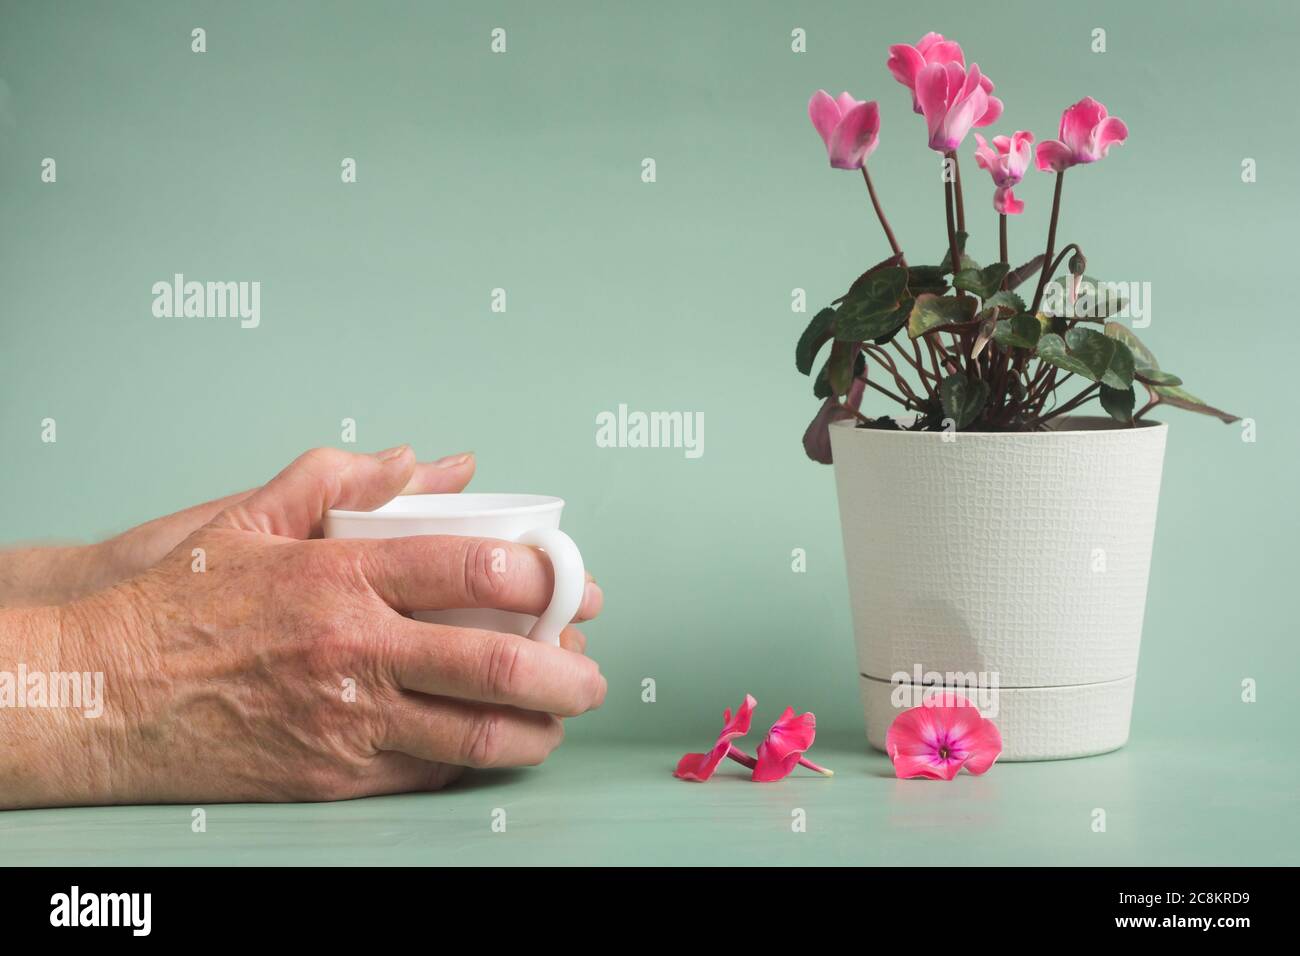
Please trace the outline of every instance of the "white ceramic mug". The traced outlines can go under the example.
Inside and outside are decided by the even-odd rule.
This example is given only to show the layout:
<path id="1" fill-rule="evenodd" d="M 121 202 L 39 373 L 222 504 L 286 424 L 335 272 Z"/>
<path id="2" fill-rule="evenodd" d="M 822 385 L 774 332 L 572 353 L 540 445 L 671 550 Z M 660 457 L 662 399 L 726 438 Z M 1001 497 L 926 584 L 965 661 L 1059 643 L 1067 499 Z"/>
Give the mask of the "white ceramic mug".
<path id="1" fill-rule="evenodd" d="M 586 579 L 583 559 L 573 540 L 558 528 L 564 500 L 540 495 L 468 493 L 399 496 L 372 512 L 329 510 L 324 519 L 324 537 L 380 539 L 420 535 L 452 535 L 495 538 L 539 548 L 547 555 L 555 574 L 552 601 L 540 617 L 492 609 L 467 609 L 417 612 L 414 616 L 419 620 L 519 634 L 558 647 L 560 633 L 577 612 L 585 590 Z"/>

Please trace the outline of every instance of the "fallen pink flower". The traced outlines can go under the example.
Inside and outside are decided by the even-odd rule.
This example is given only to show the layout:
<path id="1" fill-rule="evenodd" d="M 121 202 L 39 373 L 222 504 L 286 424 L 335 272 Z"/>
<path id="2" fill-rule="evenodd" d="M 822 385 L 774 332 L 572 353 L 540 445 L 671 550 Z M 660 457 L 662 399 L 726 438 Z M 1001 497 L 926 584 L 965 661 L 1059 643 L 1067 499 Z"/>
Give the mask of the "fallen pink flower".
<path id="1" fill-rule="evenodd" d="M 930 148 L 945 154 L 957 149 L 971 128 L 988 110 L 989 97 L 983 87 L 978 65 L 972 64 L 967 71 L 958 63 L 935 63 L 924 66 L 917 75 L 916 95 L 927 125 Z"/>
<path id="2" fill-rule="evenodd" d="M 953 63 L 965 69 L 965 63 L 963 51 L 957 42 L 947 40 L 940 34 L 932 32 L 927 34 L 914 46 L 906 44 L 897 44 L 890 47 L 890 55 L 887 66 L 896 79 L 912 92 L 914 113 L 922 114 L 923 110 L 917 92 L 917 80 L 923 68 L 929 65 Z M 981 75 L 980 84 L 987 97 L 987 104 L 981 115 L 975 120 L 974 125 L 980 127 L 991 125 L 999 118 L 1003 110 L 1003 103 L 999 98 L 992 96 L 994 85 L 988 77 Z"/>
<path id="3" fill-rule="evenodd" d="M 918 777 L 952 780 L 962 768 L 975 775 L 983 774 L 992 766 L 1003 748 L 1000 733 L 992 721 L 982 717 L 974 704 L 966 698 L 952 693 L 942 693 L 926 699 L 921 706 L 908 709 L 897 716 L 887 732 L 886 749 L 899 779 Z"/>
<path id="4" fill-rule="evenodd" d="M 1129 132 L 1123 121 L 1116 117 L 1109 116 L 1105 106 L 1088 96 L 1064 110 L 1059 129 L 1059 140 L 1046 140 L 1037 147 L 1037 166 L 1039 170 L 1061 172 L 1074 165 L 1092 163 L 1105 157 L 1111 145 L 1123 145 Z"/>
<path id="5" fill-rule="evenodd" d="M 831 166 L 840 169 L 860 169 L 877 146 L 880 123 L 878 105 L 875 101 L 858 101 L 846 91 L 834 99 L 824 90 L 818 90 L 811 98 L 808 105 L 809 117 L 826 146 Z"/>
<path id="6" fill-rule="evenodd" d="M 681 758 L 673 775 L 684 780 L 703 782 L 710 778 L 731 747 L 730 741 L 749 732 L 753 712 L 756 706 L 756 699 L 747 694 L 733 718 L 730 708 L 724 709 L 724 727 L 712 749 L 706 753 L 688 753 Z"/>
<path id="7" fill-rule="evenodd" d="M 752 758 L 733 748 L 732 758 L 753 769 L 752 780 L 756 782 L 773 782 L 786 778 L 798 764 L 825 776 L 832 776 L 833 772 L 806 759 L 802 755 L 812 747 L 815 736 L 815 716 L 812 712 L 796 715 L 793 707 L 787 707 L 784 713 L 770 729 L 767 736 L 757 749 L 757 759 Z"/>

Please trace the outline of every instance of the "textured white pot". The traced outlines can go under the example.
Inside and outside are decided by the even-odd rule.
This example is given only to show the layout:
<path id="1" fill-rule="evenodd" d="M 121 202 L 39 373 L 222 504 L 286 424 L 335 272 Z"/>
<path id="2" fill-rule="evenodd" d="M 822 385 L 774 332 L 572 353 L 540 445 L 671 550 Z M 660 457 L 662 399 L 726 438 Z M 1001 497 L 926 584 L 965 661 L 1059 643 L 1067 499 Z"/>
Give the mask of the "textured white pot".
<path id="1" fill-rule="evenodd" d="M 1054 759 L 1100 753 L 1123 746 L 1128 735 L 1167 427 L 1156 422 L 1128 429 L 1106 418 L 1066 418 L 1053 431 L 1034 433 L 937 433 L 859 429 L 848 421 L 830 427 L 868 739 L 879 750 L 895 713 L 915 704 L 922 684 L 967 689 L 973 679 L 979 691 L 968 694 L 1000 727 L 1006 760 Z"/>

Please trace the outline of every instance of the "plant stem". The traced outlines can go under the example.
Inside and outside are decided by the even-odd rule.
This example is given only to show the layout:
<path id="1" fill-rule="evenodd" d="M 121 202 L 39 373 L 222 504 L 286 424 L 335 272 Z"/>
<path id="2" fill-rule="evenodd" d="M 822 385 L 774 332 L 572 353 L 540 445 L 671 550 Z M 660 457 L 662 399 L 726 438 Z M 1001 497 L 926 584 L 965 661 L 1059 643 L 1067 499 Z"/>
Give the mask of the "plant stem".
<path id="1" fill-rule="evenodd" d="M 1030 314 L 1036 314 L 1038 310 L 1046 284 L 1049 278 L 1050 264 L 1053 258 L 1063 182 L 1064 170 L 1057 172 L 1046 250 L 1044 258 L 1043 267 L 1030 310 Z"/>
<path id="2" fill-rule="evenodd" d="M 892 252 L 900 258 L 900 264 L 906 267 L 906 261 L 901 249 L 898 244 L 888 220 L 884 213 L 876 193 L 874 185 L 865 163 L 860 169 L 867 187 L 872 204 L 878 219 L 884 231 Z"/>
<path id="3" fill-rule="evenodd" d="M 953 182 L 945 178 L 945 202 L 946 222 L 949 239 L 949 249 L 951 270 L 954 277 L 954 288 L 956 275 L 960 270 L 960 254 L 958 248 L 954 218 L 954 195 Z M 957 298 L 964 298 L 965 292 L 960 289 L 956 289 Z"/>
<path id="4" fill-rule="evenodd" d="M 956 151 L 948 153 L 954 163 L 954 182 L 956 206 L 956 227 L 959 232 L 965 232 L 965 226 L 964 205 L 959 161 Z"/>
<path id="5" fill-rule="evenodd" d="M 1006 214 L 999 214 L 999 243 L 1000 261 L 1005 263 L 1009 261 L 1008 256 L 1007 219 Z M 1005 276 L 1003 282 L 1005 285 Z"/>
<path id="6" fill-rule="evenodd" d="M 1054 418 L 1078 407 L 1090 398 L 1093 392 L 1100 389 L 1100 383 L 1094 383 L 1061 406 L 1048 414 L 1039 418 L 1037 423 L 1040 425 Z"/>
<path id="7" fill-rule="evenodd" d="M 868 378 L 864 380 L 866 385 L 882 393 L 905 408 L 920 411 L 924 411 L 924 406 L 918 403 L 900 396 L 892 392 Z"/>
<path id="8" fill-rule="evenodd" d="M 757 766 L 757 760 L 734 745 L 730 745 L 726 755 L 730 759 L 752 770 Z M 801 756 L 798 762 L 799 765 L 825 776 L 833 776 L 834 772 L 815 763 Z"/>

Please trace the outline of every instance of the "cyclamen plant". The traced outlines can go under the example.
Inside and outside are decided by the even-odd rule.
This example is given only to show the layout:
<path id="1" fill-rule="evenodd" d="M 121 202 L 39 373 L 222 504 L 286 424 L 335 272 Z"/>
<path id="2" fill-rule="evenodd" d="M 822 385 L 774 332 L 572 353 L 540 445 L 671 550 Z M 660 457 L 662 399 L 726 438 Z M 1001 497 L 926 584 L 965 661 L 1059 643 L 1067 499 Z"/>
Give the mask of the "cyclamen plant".
<path id="1" fill-rule="evenodd" d="M 976 63 L 967 67 L 960 44 L 930 32 L 915 45 L 892 45 L 887 69 L 912 93 L 914 111 L 925 119 L 929 148 L 942 155 L 947 248 L 939 265 L 910 265 L 882 208 L 866 162 L 878 145 L 880 121 L 877 103 L 819 91 L 809 100 L 809 117 L 824 143 L 833 169 L 860 170 L 892 255 L 861 274 L 841 297 L 815 315 L 797 343 L 796 368 L 808 376 L 821 349 L 831 342 L 830 354 L 814 378 L 814 394 L 824 402 L 803 440 L 810 458 L 830 463 L 829 424 L 855 417 L 861 426 L 920 430 L 1037 431 L 1095 397 L 1115 421 L 1132 426 L 1157 405 L 1165 404 L 1235 421 L 1237 417 L 1210 406 L 1181 388 L 1182 379 L 1164 370 L 1129 327 L 1113 319 L 1127 307 L 1115 287 L 1085 276 L 1086 260 L 1078 242 L 1056 249 L 1063 181 L 1067 169 L 1097 162 L 1129 136 L 1126 125 L 1090 96 L 1067 108 L 1061 116 L 1058 139 L 1034 144 L 1034 134 L 1021 130 L 990 140 L 976 133 L 975 165 L 991 174 L 999 231 L 997 261 L 984 267 L 967 254 L 968 236 L 957 150 L 973 127 L 988 127 L 1000 118 L 1004 106 Z M 1013 194 L 1032 162 L 1056 178 L 1044 252 L 1013 269 L 1008 258 L 1008 217 L 1023 214 L 1025 203 Z M 888 415 L 873 419 L 860 411 L 867 387 L 881 393 L 916 415 L 904 425 Z M 1063 402 L 1056 395 L 1072 377 L 1089 384 Z M 1135 384 L 1144 387 L 1148 401 L 1135 413 Z M 1028 303 L 1016 289 L 1034 280 Z"/>

